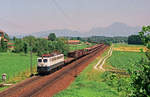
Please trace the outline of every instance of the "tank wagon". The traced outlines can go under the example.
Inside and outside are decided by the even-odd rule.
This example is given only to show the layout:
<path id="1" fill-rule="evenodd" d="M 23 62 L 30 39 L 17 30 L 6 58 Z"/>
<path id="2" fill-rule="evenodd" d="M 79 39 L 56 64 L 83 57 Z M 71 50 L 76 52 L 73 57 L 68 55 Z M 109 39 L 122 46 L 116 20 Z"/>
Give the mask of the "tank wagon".
<path id="1" fill-rule="evenodd" d="M 60 67 L 62 67 L 72 62 L 73 61 L 78 59 L 95 51 L 99 49 L 104 49 L 105 45 L 103 44 L 98 44 L 96 45 L 95 45 L 91 47 L 80 50 L 78 50 L 71 52 L 68 53 L 68 57 L 65 61 L 64 59 L 64 55 L 63 54 L 55 53 L 49 54 L 45 54 L 38 58 L 37 59 L 38 63 L 37 68 L 37 72 L 40 74 L 47 73 L 51 72 L 51 71 L 56 69 Z"/>

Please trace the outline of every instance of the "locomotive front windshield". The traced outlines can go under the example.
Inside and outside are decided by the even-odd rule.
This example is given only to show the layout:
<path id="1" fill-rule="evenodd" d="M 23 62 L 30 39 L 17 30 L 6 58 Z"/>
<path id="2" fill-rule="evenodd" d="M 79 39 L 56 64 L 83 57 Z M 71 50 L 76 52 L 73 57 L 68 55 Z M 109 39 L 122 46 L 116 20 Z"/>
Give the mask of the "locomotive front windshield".
<path id="1" fill-rule="evenodd" d="M 42 59 L 38 59 L 38 62 L 42 62 Z"/>
<path id="2" fill-rule="evenodd" d="M 41 59 L 38 59 L 38 62 L 42 62 L 43 61 L 45 63 L 49 60 L 46 59 L 42 59 L 44 60 Z"/>
<path id="3" fill-rule="evenodd" d="M 44 59 L 43 62 L 46 63 L 47 61 L 47 59 Z"/>

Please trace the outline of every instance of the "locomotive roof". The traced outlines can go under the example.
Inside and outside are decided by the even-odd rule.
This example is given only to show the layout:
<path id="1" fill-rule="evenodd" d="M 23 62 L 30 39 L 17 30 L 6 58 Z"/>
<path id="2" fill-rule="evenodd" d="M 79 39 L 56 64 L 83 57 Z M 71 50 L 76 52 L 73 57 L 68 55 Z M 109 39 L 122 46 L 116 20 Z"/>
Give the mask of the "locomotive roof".
<path id="1" fill-rule="evenodd" d="M 64 55 L 62 54 L 43 54 L 42 57 L 51 57 L 59 55 Z"/>

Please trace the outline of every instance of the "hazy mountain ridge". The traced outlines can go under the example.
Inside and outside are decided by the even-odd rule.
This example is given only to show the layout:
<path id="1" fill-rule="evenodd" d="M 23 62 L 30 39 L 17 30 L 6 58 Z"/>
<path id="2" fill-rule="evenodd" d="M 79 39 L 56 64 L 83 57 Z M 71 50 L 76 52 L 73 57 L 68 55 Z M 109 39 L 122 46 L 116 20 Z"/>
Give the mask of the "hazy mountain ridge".
<path id="1" fill-rule="evenodd" d="M 55 33 L 57 37 L 58 35 L 58 37 L 61 36 L 70 36 L 79 37 L 77 36 L 81 37 L 96 36 L 105 36 L 109 37 L 116 36 L 128 36 L 134 34 L 138 34 L 138 33 L 141 29 L 141 27 L 140 26 L 134 27 L 129 26 L 123 23 L 117 22 L 115 23 L 114 23 L 111 25 L 107 27 L 99 27 L 93 28 L 89 31 L 87 32 L 83 32 L 75 31 L 68 29 L 57 29 L 44 31 L 31 33 L 27 34 L 28 33 L 19 33 L 17 34 L 16 32 L 14 36 L 18 37 L 22 37 L 30 35 L 32 35 L 36 37 L 46 37 L 50 34 L 48 33 Z M 11 36 L 13 35 L 11 34 L 10 34 Z"/>
<path id="2" fill-rule="evenodd" d="M 111 25 L 107 27 L 103 28 L 102 27 L 92 28 L 89 32 L 93 33 L 94 35 L 107 36 L 128 36 L 134 34 L 138 34 L 138 33 L 141 29 L 142 28 L 138 26 L 136 27 L 131 27 L 123 23 L 115 22 L 117 23 L 114 23 Z"/>

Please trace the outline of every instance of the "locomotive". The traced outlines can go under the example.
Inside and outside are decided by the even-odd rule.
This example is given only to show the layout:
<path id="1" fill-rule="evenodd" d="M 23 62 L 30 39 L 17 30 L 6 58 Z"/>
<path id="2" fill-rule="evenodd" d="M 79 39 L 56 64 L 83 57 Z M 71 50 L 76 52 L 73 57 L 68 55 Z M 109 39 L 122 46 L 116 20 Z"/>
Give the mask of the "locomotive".
<path id="1" fill-rule="evenodd" d="M 62 54 L 44 54 L 44 56 L 43 54 L 41 58 L 40 56 L 37 60 L 38 62 L 37 68 L 37 72 L 40 74 L 45 73 L 47 73 L 56 68 L 63 65 L 64 63 L 64 55 Z"/>
<path id="2" fill-rule="evenodd" d="M 38 62 L 37 66 L 37 70 L 38 74 L 42 74 L 49 73 L 54 70 L 56 70 L 66 65 L 67 64 L 71 63 L 71 62 L 80 58 L 93 52 L 99 49 L 101 50 L 105 48 L 107 46 L 103 44 L 98 44 L 96 45 L 95 45 L 91 47 L 80 50 L 78 50 L 71 52 L 68 53 L 68 58 L 66 59 L 64 59 L 64 54 L 59 54 L 61 53 L 56 52 L 49 54 L 43 54 L 41 57 L 37 58 L 37 64 Z"/>

